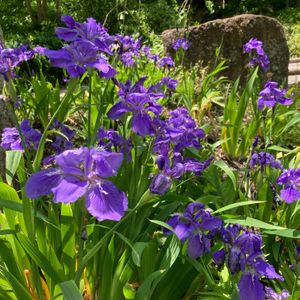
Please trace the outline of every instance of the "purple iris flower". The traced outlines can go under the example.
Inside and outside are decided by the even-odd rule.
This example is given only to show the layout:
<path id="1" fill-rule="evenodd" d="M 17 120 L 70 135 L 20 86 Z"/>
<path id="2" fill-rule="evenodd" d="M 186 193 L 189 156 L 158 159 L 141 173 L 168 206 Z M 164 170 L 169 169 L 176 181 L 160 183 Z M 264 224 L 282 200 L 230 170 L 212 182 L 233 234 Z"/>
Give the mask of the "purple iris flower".
<path id="1" fill-rule="evenodd" d="M 270 62 L 268 57 L 265 53 L 264 51 L 262 42 L 256 39 L 257 38 L 253 38 L 251 39 L 250 39 L 248 43 L 247 43 L 243 46 L 244 52 L 249 53 L 251 53 L 253 49 L 254 50 L 256 55 L 249 63 L 249 65 L 253 66 L 257 65 L 261 65 L 261 66 L 265 72 Z"/>
<path id="2" fill-rule="evenodd" d="M 160 171 L 153 178 L 149 188 L 152 193 L 162 195 L 168 191 L 172 184 L 173 180 L 181 178 L 185 173 L 190 172 L 195 174 L 199 176 L 209 165 L 212 159 L 212 157 L 206 161 L 202 162 L 192 159 L 187 158 L 185 161 L 180 153 L 174 153 L 172 159 L 172 164 L 167 156 L 161 154 L 157 156 L 156 163 Z"/>
<path id="3" fill-rule="evenodd" d="M 185 38 L 182 38 L 177 40 L 173 43 L 172 48 L 176 51 L 177 51 L 181 48 L 186 51 L 190 47 L 191 43 Z"/>
<path id="4" fill-rule="evenodd" d="M 136 61 L 134 59 L 135 56 L 133 52 L 130 51 L 122 54 L 120 59 L 124 66 L 128 67 L 132 66 L 136 64 Z"/>
<path id="5" fill-rule="evenodd" d="M 152 93 L 151 88 L 147 89 L 144 87 L 144 83 L 147 77 L 142 77 L 135 85 L 131 86 L 131 82 L 127 81 L 124 85 L 114 80 L 116 84 L 120 87 L 119 93 L 119 102 L 114 105 L 108 112 L 108 117 L 113 120 L 119 119 L 125 114 L 129 112 L 133 113 L 132 122 L 132 128 L 134 132 L 141 136 L 152 135 L 155 133 L 154 127 L 153 127 L 151 115 L 158 116 L 162 113 L 162 106 L 157 103 L 156 100 L 164 96 L 163 92 L 157 93 Z"/>
<path id="6" fill-rule="evenodd" d="M 56 203 L 70 203 L 74 202 L 80 198 L 85 196 L 85 204 L 86 208 L 98 221 L 109 220 L 117 221 L 121 219 L 128 207 L 128 201 L 125 193 L 121 191 L 107 178 L 115 176 L 122 162 L 124 156 L 120 153 L 114 153 L 94 148 L 90 149 L 85 147 L 74 150 L 67 150 L 57 156 L 55 160 L 59 168 L 45 169 L 33 174 L 28 180 L 25 186 L 26 195 L 31 198 L 37 198 L 52 193 L 54 194 L 53 201 Z"/>
<path id="7" fill-rule="evenodd" d="M 203 129 L 197 128 L 196 123 L 185 108 L 180 107 L 170 112 L 170 118 L 166 122 L 161 125 L 160 134 L 158 134 L 154 144 L 154 151 L 159 153 L 161 144 L 169 145 L 169 148 L 171 143 L 174 145 L 174 152 L 179 152 L 184 149 L 188 147 L 192 147 L 197 149 L 201 149 L 201 145 L 200 140 L 204 138 L 205 136 Z"/>
<path id="8" fill-rule="evenodd" d="M 257 275 L 250 272 L 246 272 L 244 273 L 243 273 L 240 280 L 238 284 L 239 289 L 239 293 L 241 300 L 265 300 L 265 296 L 264 287 L 262 283 L 260 281 L 258 276 Z"/>
<path id="9" fill-rule="evenodd" d="M 34 54 L 34 50 L 29 49 L 29 51 L 25 45 L 23 45 L 17 48 L 3 48 L 2 44 L 0 44 L 0 74 L 2 74 L 5 80 L 8 80 L 9 75 L 10 76 L 14 77 L 13 69 L 17 66 L 23 61 L 27 61 L 33 58 Z"/>
<path id="10" fill-rule="evenodd" d="M 165 194 L 168 191 L 172 184 L 172 178 L 168 175 L 162 172 L 158 172 L 153 178 L 149 188 L 151 192 L 151 193 L 161 195 Z"/>
<path id="11" fill-rule="evenodd" d="M 116 70 L 108 63 L 105 57 L 98 54 L 95 45 L 88 41 L 80 40 L 81 41 L 76 41 L 69 45 L 59 50 L 45 50 L 45 55 L 48 56 L 53 66 L 58 67 L 65 68 L 71 77 L 77 77 L 82 75 L 89 67 L 95 69 L 99 71 L 101 77 L 111 78 L 116 74 Z"/>
<path id="12" fill-rule="evenodd" d="M 300 193 L 299 189 L 300 185 L 300 168 L 296 169 L 294 169 L 284 170 L 282 174 L 278 177 L 277 182 L 279 184 L 285 186 L 283 187 L 285 188 L 280 191 L 280 195 L 283 200 L 288 203 L 291 203 L 299 199 L 300 199 Z"/>
<path id="13" fill-rule="evenodd" d="M 258 104 L 258 109 L 261 110 L 265 107 L 264 106 L 272 108 L 278 103 L 278 104 L 288 106 L 286 105 L 290 105 L 294 102 L 291 98 L 287 98 L 285 95 L 287 91 L 286 89 L 282 90 L 281 91 L 278 87 L 278 82 L 268 81 L 265 85 L 263 90 L 259 93 Z"/>
<path id="14" fill-rule="evenodd" d="M 136 41 L 133 37 L 126 35 L 116 34 L 116 41 L 119 45 L 118 51 L 117 49 L 118 54 L 122 54 L 126 52 L 131 52 L 135 55 L 138 55 L 138 50 L 140 49 L 141 45 L 141 38 L 140 38 L 137 40 Z"/>
<path id="15" fill-rule="evenodd" d="M 284 288 L 280 294 L 276 293 L 273 289 L 269 287 L 265 287 L 266 297 L 265 299 L 268 300 L 282 300 L 287 299 L 290 295 L 289 291 L 285 289 Z"/>
<path id="16" fill-rule="evenodd" d="M 195 259 L 209 252 L 211 247 L 212 239 L 209 235 L 210 232 L 215 231 L 220 232 L 223 226 L 223 220 L 217 217 L 212 216 L 209 211 L 204 209 L 204 205 L 199 202 L 195 202 L 189 204 L 186 209 L 183 213 L 176 213 L 169 219 L 167 223 L 173 228 L 175 233 L 181 242 L 188 240 L 188 249 L 187 247 L 188 254 L 191 258 Z M 165 234 L 171 234 L 171 231 L 167 230 L 164 230 Z"/>
<path id="17" fill-rule="evenodd" d="M 166 85 L 169 90 L 172 91 L 176 90 L 176 89 L 178 82 L 178 81 L 170 77 L 163 77 L 160 82 L 161 84 Z"/>
<path id="18" fill-rule="evenodd" d="M 283 168 L 282 164 L 277 160 L 276 160 L 272 154 L 265 152 L 255 152 L 252 156 L 249 163 L 250 167 L 253 168 L 258 165 L 261 166 L 262 171 L 268 164 L 271 167 L 276 168 L 282 170 Z"/>
<path id="19" fill-rule="evenodd" d="M 6 150 L 19 150 L 24 151 L 23 147 L 22 146 L 21 140 L 19 136 L 19 133 L 17 129 L 17 128 L 12 127 L 14 128 L 4 128 L 2 134 L 2 141 L 0 145 L 2 147 Z"/>
<path id="20" fill-rule="evenodd" d="M 260 277 L 263 276 L 270 279 L 276 279 L 283 280 L 283 277 L 276 272 L 273 266 L 266 262 L 262 250 L 263 243 L 260 235 L 249 230 L 241 228 L 240 226 L 233 225 L 229 225 L 221 231 L 221 239 L 224 243 L 224 248 L 213 254 L 213 257 L 216 264 L 220 265 L 226 262 L 232 275 L 242 271 L 242 275 L 238 284 L 240 297 L 242 300 L 253 299 L 265 299 L 265 292 L 263 284 L 260 281 Z"/>
<path id="21" fill-rule="evenodd" d="M 24 119 L 20 125 L 20 129 L 24 138 L 24 141 L 27 148 L 37 150 L 42 135 L 41 134 L 38 130 L 32 128 L 28 119 Z M 2 135 L 2 141 L 0 145 L 6 150 L 19 150 L 24 151 L 19 133 L 17 129 L 18 128 L 4 128 Z"/>
<path id="22" fill-rule="evenodd" d="M 65 15 L 60 18 L 66 25 L 67 27 L 56 27 L 56 33 L 59 38 L 68 42 L 80 41 L 84 41 L 92 43 L 96 47 L 98 51 L 111 55 L 112 55 L 110 48 L 111 44 L 115 41 L 115 38 L 109 35 L 106 28 L 102 26 L 102 23 L 97 23 L 95 19 L 89 17 L 86 22 L 82 23 L 76 22 L 72 16 Z"/>
<path id="23" fill-rule="evenodd" d="M 54 129 L 62 133 L 65 137 L 56 134 L 54 142 L 50 145 L 55 149 L 56 154 L 59 154 L 65 150 L 69 150 L 73 148 L 73 144 L 72 140 L 75 136 L 75 131 L 67 127 L 67 126 L 55 119 L 50 129 Z"/>
<path id="24" fill-rule="evenodd" d="M 253 151 L 257 148 L 259 140 L 259 138 L 257 135 L 254 139 L 252 146 L 252 151 Z"/>
<path id="25" fill-rule="evenodd" d="M 165 67 L 170 68 L 175 67 L 175 64 L 172 58 L 168 56 L 164 57 L 160 59 L 159 58 L 158 65 L 160 67 Z"/>

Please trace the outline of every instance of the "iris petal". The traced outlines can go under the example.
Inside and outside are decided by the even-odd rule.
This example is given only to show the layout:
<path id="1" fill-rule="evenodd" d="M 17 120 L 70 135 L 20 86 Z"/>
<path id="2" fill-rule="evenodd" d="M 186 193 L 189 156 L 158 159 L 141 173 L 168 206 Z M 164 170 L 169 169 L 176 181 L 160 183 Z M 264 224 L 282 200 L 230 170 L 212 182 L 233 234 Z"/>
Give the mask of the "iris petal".
<path id="1" fill-rule="evenodd" d="M 52 189 L 53 195 L 54 193 L 53 201 L 56 202 L 69 203 L 74 202 L 84 195 L 86 192 L 88 187 L 88 183 L 85 181 L 81 181 L 76 178 L 77 177 L 70 176 L 68 177 L 64 177 L 57 186 Z"/>
<path id="2" fill-rule="evenodd" d="M 106 180 L 102 180 L 89 191 L 87 195 L 85 204 L 88 211 L 99 221 L 108 220 L 119 221 L 123 216 L 128 207 L 128 201 L 126 196 L 124 192 L 120 191 L 112 182 Z"/>
<path id="3" fill-rule="evenodd" d="M 265 294 L 264 290 L 263 285 L 259 280 L 259 278 L 255 275 L 248 272 L 243 274 L 238 284 L 239 289 L 239 293 L 241 300 L 265 300 Z"/>
<path id="4" fill-rule="evenodd" d="M 25 186 L 25 191 L 27 196 L 31 198 L 37 198 L 51 193 L 53 188 L 58 185 L 61 179 L 61 174 L 58 170 L 53 168 L 54 169 L 49 169 L 40 171 L 31 175 L 31 176 L 28 180 Z"/>

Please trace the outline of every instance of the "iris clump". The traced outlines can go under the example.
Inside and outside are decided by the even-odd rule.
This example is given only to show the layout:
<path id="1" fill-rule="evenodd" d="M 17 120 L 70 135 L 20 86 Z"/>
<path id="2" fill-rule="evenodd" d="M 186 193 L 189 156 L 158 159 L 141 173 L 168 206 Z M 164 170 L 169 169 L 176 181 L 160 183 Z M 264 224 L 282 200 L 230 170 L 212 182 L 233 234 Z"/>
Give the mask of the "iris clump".
<path id="1" fill-rule="evenodd" d="M 188 245 L 187 250 L 188 254 L 191 258 L 196 259 L 201 256 L 211 251 L 212 240 L 216 235 L 220 233 L 223 226 L 223 220 L 217 217 L 212 216 L 209 211 L 204 209 L 204 204 L 198 202 L 194 202 L 189 204 L 183 213 L 177 213 L 172 216 L 167 222 L 174 230 L 174 232 L 182 243 L 187 241 Z M 171 234 L 171 231 L 167 230 L 164 230 L 165 234 Z"/>
<path id="2" fill-rule="evenodd" d="M 102 26 L 102 25 L 92 18 L 88 18 L 86 22 L 82 23 L 78 23 L 70 16 L 64 15 L 61 19 L 66 24 L 66 28 L 60 27 L 56 28 L 56 33 L 59 38 L 71 43 L 58 50 L 51 50 L 47 49 L 43 50 L 43 54 L 50 58 L 51 65 L 58 67 L 65 68 L 71 77 L 77 77 L 83 74 L 90 68 L 98 70 L 101 77 L 111 78 L 116 74 L 116 70 L 109 64 L 106 55 L 113 55 L 110 49 L 110 45 L 115 41 L 107 32 L 107 29 Z"/>
<path id="3" fill-rule="evenodd" d="M 144 76 L 137 82 L 133 86 L 129 79 L 124 85 L 116 80 L 114 80 L 118 87 L 120 88 L 118 93 L 119 97 L 119 101 L 108 111 L 108 117 L 113 120 L 117 120 L 127 113 L 132 113 L 132 130 L 140 136 L 153 135 L 155 132 L 153 125 L 153 117 L 159 117 L 162 111 L 162 106 L 158 104 L 156 100 L 165 96 L 163 92 L 157 92 L 150 87 L 145 89 L 144 84 L 145 80 L 148 78 Z"/>
<path id="4" fill-rule="evenodd" d="M 13 127 L 14 128 L 4 128 L 2 134 L 2 141 L 0 145 L 2 147 L 6 150 L 19 150 L 24 151 L 24 150 L 18 129 Z M 20 130 L 23 136 L 24 141 L 27 148 L 37 150 L 42 134 L 36 129 L 32 128 L 28 119 L 26 119 L 21 122 L 20 126 Z"/>
<path id="5" fill-rule="evenodd" d="M 219 250 L 211 254 L 215 263 L 219 266 L 226 264 L 229 270 L 232 275 L 241 274 L 238 284 L 240 300 L 286 299 L 290 293 L 286 290 L 282 290 L 282 294 L 275 293 L 271 288 L 265 287 L 261 281 L 262 278 L 275 279 L 283 280 L 283 277 L 277 273 L 272 265 L 267 262 L 262 250 L 263 244 L 261 235 L 240 225 L 236 224 L 224 226 L 223 220 L 217 217 L 212 216 L 209 211 L 204 209 L 205 205 L 199 202 L 195 202 L 189 204 L 183 213 L 174 213 L 166 223 L 173 228 L 174 232 L 182 243 L 187 242 L 187 253 L 191 258 L 196 259 L 210 252 L 212 247 L 216 243 L 221 242 L 224 246 Z M 164 229 L 165 234 L 171 234 L 170 230 Z"/>
<path id="6" fill-rule="evenodd" d="M 282 170 L 283 168 L 282 164 L 277 160 L 276 160 L 272 154 L 265 152 L 255 152 L 252 156 L 249 163 L 250 167 L 253 168 L 258 165 L 259 167 L 260 165 L 262 170 L 263 169 L 268 165 L 273 168 L 280 169 Z"/>
<path id="7" fill-rule="evenodd" d="M 281 90 L 278 87 L 278 82 L 268 81 L 265 85 L 263 90 L 259 93 L 258 104 L 258 109 L 261 110 L 266 106 L 267 107 L 272 108 L 277 104 L 283 105 L 287 106 L 292 104 L 293 100 L 290 98 L 286 97 L 287 89 Z"/>
<path id="8" fill-rule="evenodd" d="M 26 184 L 25 189 L 27 196 L 31 198 L 37 198 L 52 193 L 53 195 L 53 202 L 58 203 L 71 203 L 76 201 L 83 197 L 85 198 L 85 208 L 99 221 L 108 220 L 119 221 L 123 216 L 128 207 L 128 201 L 125 193 L 119 190 L 112 181 L 106 179 L 116 175 L 123 160 L 123 155 L 119 153 L 108 152 L 100 149 L 83 147 L 75 150 L 67 150 L 55 157 L 55 161 L 58 167 L 42 170 L 31 175 Z"/>
<path id="9" fill-rule="evenodd" d="M 265 71 L 266 71 L 270 63 L 268 56 L 266 55 L 264 50 L 263 47 L 263 43 L 255 38 L 251 38 L 245 45 L 243 45 L 244 52 L 247 53 L 253 54 L 254 53 L 253 57 L 249 63 L 250 66 L 260 65 L 263 69 Z"/>
<path id="10" fill-rule="evenodd" d="M 291 203 L 295 201 L 300 199 L 300 193 L 299 189 L 300 185 L 300 169 L 298 168 L 299 169 L 294 169 L 284 170 L 282 174 L 278 177 L 277 182 L 277 184 L 282 185 L 285 187 L 280 191 L 280 195 L 283 200 L 288 203 Z"/>
<path id="11" fill-rule="evenodd" d="M 229 225 L 223 228 L 220 236 L 221 240 L 224 244 L 224 248 L 215 252 L 212 256 L 216 264 L 220 266 L 226 263 L 232 275 L 242 272 L 242 274 L 238 283 L 239 293 L 241 300 L 265 300 L 265 296 L 266 294 L 262 282 L 260 281 L 261 277 L 283 280 L 283 277 L 276 272 L 273 266 L 269 264 L 266 260 L 262 250 L 263 245 L 262 238 L 259 234 L 248 229 L 244 229 L 239 225 Z"/>
<path id="12" fill-rule="evenodd" d="M 176 51 L 177 51 L 181 48 L 186 51 L 187 50 L 188 50 L 191 44 L 186 38 L 182 38 L 177 40 L 173 43 L 172 48 Z"/>
<path id="13" fill-rule="evenodd" d="M 33 50 L 29 49 L 24 45 L 21 46 L 16 48 L 4 48 L 1 42 L 0 45 L 0 72 L 3 76 L 6 81 L 11 77 L 15 77 L 15 74 L 13 73 L 13 69 L 19 65 L 24 61 L 27 61 L 32 59 L 34 55 L 35 52 Z"/>
<path id="14" fill-rule="evenodd" d="M 170 112 L 170 117 L 165 121 L 156 119 L 155 122 L 156 130 L 153 148 L 153 152 L 157 155 L 156 162 L 159 172 L 154 177 L 150 186 L 150 191 L 153 193 L 162 195 L 168 191 L 174 179 L 179 179 L 187 172 L 193 173 L 199 175 L 208 167 L 212 160 L 212 157 L 207 160 L 202 162 L 184 155 L 185 150 L 189 148 L 201 149 L 201 141 L 205 136 L 203 129 L 197 128 L 196 123 L 191 117 L 185 108 L 178 108 Z"/>
<path id="15" fill-rule="evenodd" d="M 115 52 L 120 56 L 120 59 L 123 64 L 123 65 L 128 67 L 131 66 L 136 65 L 136 60 L 134 60 L 140 56 L 141 39 L 136 40 L 130 36 L 126 35 L 116 34 L 116 44 L 117 44 Z"/>

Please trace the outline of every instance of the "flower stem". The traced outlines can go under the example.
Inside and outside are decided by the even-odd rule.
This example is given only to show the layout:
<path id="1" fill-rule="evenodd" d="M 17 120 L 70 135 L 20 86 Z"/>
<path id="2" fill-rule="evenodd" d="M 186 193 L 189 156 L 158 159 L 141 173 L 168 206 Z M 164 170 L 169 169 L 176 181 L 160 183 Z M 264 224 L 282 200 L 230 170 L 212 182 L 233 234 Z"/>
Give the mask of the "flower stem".
<path id="1" fill-rule="evenodd" d="M 88 104 L 88 116 L 87 120 L 88 124 L 88 133 L 87 146 L 90 147 L 91 145 L 91 114 L 92 96 L 92 76 L 90 72 L 89 74 L 89 87 Z"/>

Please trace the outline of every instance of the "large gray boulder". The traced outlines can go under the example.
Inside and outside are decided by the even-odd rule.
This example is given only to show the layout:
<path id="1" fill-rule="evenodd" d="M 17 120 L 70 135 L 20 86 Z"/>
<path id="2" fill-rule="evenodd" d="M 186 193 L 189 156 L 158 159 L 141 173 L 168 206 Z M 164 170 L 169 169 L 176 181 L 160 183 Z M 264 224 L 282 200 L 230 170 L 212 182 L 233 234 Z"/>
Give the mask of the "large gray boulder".
<path id="1" fill-rule="evenodd" d="M 172 47 L 173 42 L 179 38 L 186 36 L 191 43 L 190 47 L 187 51 L 184 62 L 187 65 L 199 63 L 204 67 L 207 66 L 211 70 L 215 63 L 215 54 L 216 48 L 220 47 L 220 55 L 228 61 L 228 69 L 221 74 L 235 80 L 239 75 L 244 83 L 247 72 L 247 65 L 249 61 L 249 55 L 243 52 L 243 45 L 248 42 L 252 37 L 262 41 L 264 49 L 270 60 L 270 65 L 265 76 L 262 71 L 260 76 L 282 83 L 287 83 L 288 72 L 289 52 L 285 35 L 282 25 L 276 19 L 260 15 L 245 14 L 234 17 L 214 20 L 198 26 L 194 26 L 187 29 L 173 29 L 167 30 L 162 33 L 163 44 L 167 54 L 173 57 L 175 53 Z"/>

